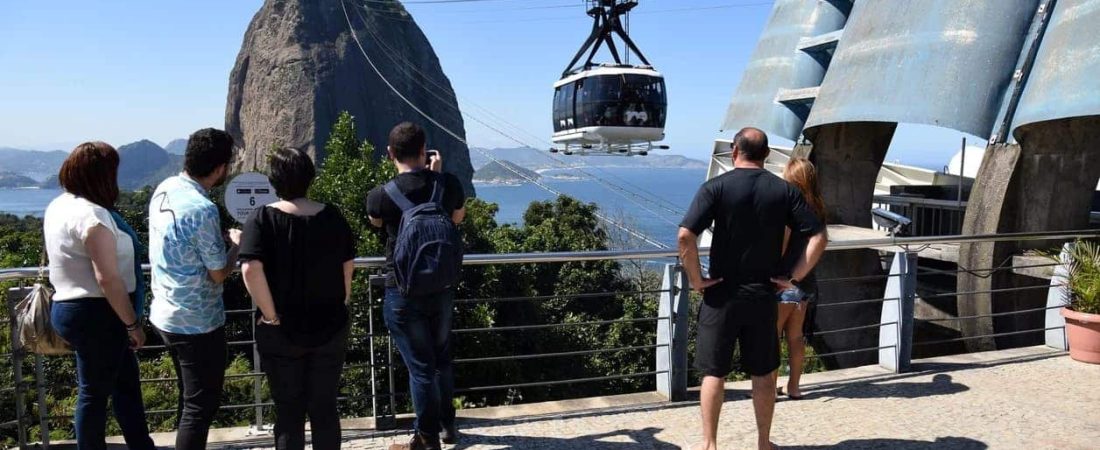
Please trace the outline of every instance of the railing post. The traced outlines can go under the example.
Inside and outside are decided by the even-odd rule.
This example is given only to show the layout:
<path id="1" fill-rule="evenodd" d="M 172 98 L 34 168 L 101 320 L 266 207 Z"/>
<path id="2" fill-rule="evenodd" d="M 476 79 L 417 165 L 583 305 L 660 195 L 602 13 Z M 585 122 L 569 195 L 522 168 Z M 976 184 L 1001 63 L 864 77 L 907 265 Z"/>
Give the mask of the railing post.
<path id="1" fill-rule="evenodd" d="M 15 413 L 17 424 L 17 441 L 20 449 L 27 449 L 27 429 L 25 413 L 25 386 L 22 373 L 23 357 L 24 350 L 19 346 L 18 327 L 15 312 L 15 305 L 28 291 L 24 288 L 8 290 L 6 298 L 10 329 L 10 338 L 11 358 L 13 374 Z"/>
<path id="2" fill-rule="evenodd" d="M 48 416 L 48 408 L 46 404 L 46 387 L 44 381 L 45 380 L 43 355 L 35 354 L 35 372 L 40 434 L 41 447 L 45 449 L 50 449 L 50 426 Z"/>
<path id="3" fill-rule="evenodd" d="M 389 430 L 397 427 L 394 406 L 393 387 L 392 352 L 387 345 L 387 364 L 389 387 L 389 395 L 388 408 L 384 408 L 380 413 L 379 392 L 376 379 L 376 370 L 381 369 L 377 355 L 375 345 L 376 331 L 374 309 L 375 311 L 375 302 L 374 289 L 378 281 L 384 281 L 384 279 L 368 276 L 368 331 L 370 362 L 370 375 L 372 402 L 372 412 L 376 430 Z M 384 300 L 384 295 L 379 303 L 380 306 Z"/>
<path id="4" fill-rule="evenodd" d="M 917 254 L 906 249 L 895 254 L 885 292 L 882 308 L 879 335 L 879 365 L 896 373 L 908 371 L 910 366 L 913 342 L 913 325 L 917 278 Z"/>
<path id="5" fill-rule="evenodd" d="M 262 401 L 262 380 L 261 376 L 251 376 L 253 383 L 253 393 L 254 415 L 254 421 L 253 426 L 255 434 L 260 434 L 264 433 L 264 407 L 259 405 Z M 256 321 L 251 314 L 248 315 L 251 326 L 252 344 L 252 365 L 254 374 L 262 373 L 261 361 L 256 338 Z"/>
<path id="6" fill-rule="evenodd" d="M 1061 312 L 1061 307 L 1066 304 L 1065 294 L 1062 286 L 1068 282 L 1069 271 L 1066 264 L 1059 264 L 1054 266 L 1047 298 L 1045 316 L 1045 344 L 1050 347 L 1065 351 L 1069 350 L 1065 329 L 1065 319 Z M 1069 258 L 1069 253 L 1072 249 L 1073 243 L 1065 243 L 1060 256 L 1060 261 L 1067 262 Z"/>
<path id="7" fill-rule="evenodd" d="M 688 322 L 690 306 L 690 300 L 686 277 L 679 264 L 668 264 L 665 268 L 659 302 L 656 357 L 656 376 L 657 392 L 672 401 L 680 401 L 686 397 L 688 368 Z"/>

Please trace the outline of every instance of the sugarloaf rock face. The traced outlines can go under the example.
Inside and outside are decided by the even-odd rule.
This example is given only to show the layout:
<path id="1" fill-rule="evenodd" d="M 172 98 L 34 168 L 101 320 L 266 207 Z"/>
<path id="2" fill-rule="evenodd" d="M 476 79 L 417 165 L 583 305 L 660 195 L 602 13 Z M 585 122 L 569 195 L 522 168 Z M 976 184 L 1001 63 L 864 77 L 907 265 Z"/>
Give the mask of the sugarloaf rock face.
<path id="1" fill-rule="evenodd" d="M 379 157 L 384 155 L 389 129 L 406 119 L 420 124 L 427 132 L 429 148 L 439 149 L 444 157 L 445 170 L 459 176 L 472 196 L 472 169 L 467 146 L 424 118 L 393 92 L 372 68 L 356 43 L 356 39 L 387 80 L 416 106 L 444 126 L 465 139 L 464 124 L 454 93 L 428 40 L 400 2 L 366 2 L 357 0 L 267 0 L 250 24 L 230 79 L 225 126 L 241 148 L 234 167 L 238 170 L 263 170 L 267 164 L 267 156 L 275 146 L 294 146 L 307 151 L 318 160 L 324 158 L 324 146 L 332 127 L 342 110 L 354 115 L 359 137 L 373 143 Z"/>

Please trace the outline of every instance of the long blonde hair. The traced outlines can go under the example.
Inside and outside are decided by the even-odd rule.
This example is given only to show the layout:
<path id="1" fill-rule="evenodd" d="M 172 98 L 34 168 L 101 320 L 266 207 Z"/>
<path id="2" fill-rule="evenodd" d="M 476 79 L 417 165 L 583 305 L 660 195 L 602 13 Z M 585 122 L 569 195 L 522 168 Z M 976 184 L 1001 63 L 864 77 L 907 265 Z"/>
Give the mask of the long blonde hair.
<path id="1" fill-rule="evenodd" d="M 797 187 L 802 193 L 807 202 L 811 208 L 820 219 L 824 221 L 826 218 L 826 210 L 818 179 L 818 175 L 815 166 L 806 157 L 792 157 L 789 161 L 784 170 L 783 176 L 785 180 Z"/>

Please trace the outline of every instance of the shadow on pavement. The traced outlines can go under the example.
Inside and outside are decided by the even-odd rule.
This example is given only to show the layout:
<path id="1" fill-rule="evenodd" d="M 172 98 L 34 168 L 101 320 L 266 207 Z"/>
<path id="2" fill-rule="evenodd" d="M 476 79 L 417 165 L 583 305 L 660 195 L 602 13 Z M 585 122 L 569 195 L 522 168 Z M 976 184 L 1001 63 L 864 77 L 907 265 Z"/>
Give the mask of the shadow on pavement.
<path id="1" fill-rule="evenodd" d="M 836 449 L 878 449 L 921 450 L 984 450 L 989 447 L 985 443 L 972 439 L 960 437 L 941 437 L 932 442 L 926 441 L 895 439 L 865 439 L 844 441 L 833 445 L 809 446 L 785 445 L 781 446 L 781 450 L 813 450 Z"/>
<path id="2" fill-rule="evenodd" d="M 903 398 L 907 399 L 946 395 L 950 395 L 967 391 L 969 387 L 959 383 L 955 383 L 949 374 L 937 374 L 928 382 L 863 383 L 844 385 L 833 388 L 817 389 L 805 394 L 804 398 L 809 399 L 832 398 L 864 399 L 877 398 Z"/>
<path id="3" fill-rule="evenodd" d="M 568 438 L 509 436 L 487 436 L 468 434 L 463 434 L 461 442 L 452 449 L 457 450 L 463 450 L 475 446 L 489 446 L 495 449 L 579 449 L 620 450 L 652 449 L 661 450 L 680 450 L 680 446 L 665 442 L 657 438 L 656 434 L 664 430 L 657 428 L 647 428 L 639 430 L 620 430 L 607 433 Z"/>

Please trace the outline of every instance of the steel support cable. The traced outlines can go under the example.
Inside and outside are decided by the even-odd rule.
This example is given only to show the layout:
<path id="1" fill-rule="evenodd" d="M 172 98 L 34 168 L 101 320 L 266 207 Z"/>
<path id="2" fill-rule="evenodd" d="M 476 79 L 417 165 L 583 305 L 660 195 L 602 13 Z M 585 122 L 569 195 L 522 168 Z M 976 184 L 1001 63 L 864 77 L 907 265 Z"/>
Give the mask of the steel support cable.
<path id="1" fill-rule="evenodd" d="M 480 153 L 488 159 L 499 164 L 499 160 L 488 153 L 474 147 L 470 147 L 466 140 L 428 114 L 416 105 L 388 80 L 367 53 L 358 36 L 347 12 L 345 0 L 341 0 L 341 6 L 350 32 L 354 41 L 372 69 L 387 86 L 390 90 L 412 109 L 435 126 L 458 141 Z M 601 213 L 595 212 L 594 215 L 601 220 L 649 244 L 661 249 L 668 248 L 668 246 L 652 239 L 644 234 L 612 220 Z M 504 168 L 525 180 L 555 195 L 560 196 L 565 195 L 531 178 L 524 174 L 511 168 L 505 164 L 500 164 Z"/>
<path id="2" fill-rule="evenodd" d="M 627 196 L 634 197 L 677 215 L 685 214 L 682 210 L 671 209 L 661 203 L 663 201 L 654 194 L 652 198 L 643 196 L 588 173 L 580 167 L 567 164 L 540 151 L 535 150 L 538 154 L 549 159 L 563 168 L 578 171 L 594 181 L 611 189 L 612 193 L 616 194 L 671 225 L 678 226 L 678 222 L 668 219 L 665 215 L 650 208 L 646 205 L 633 200 Z M 515 142 L 521 146 L 535 148 L 529 143 L 515 137 L 469 112 L 463 112 L 456 105 L 452 105 L 449 98 L 444 97 L 416 79 L 409 70 L 403 70 L 409 80 L 419 85 L 460 117 L 464 116 Z M 422 72 L 410 61 L 402 56 L 391 47 L 387 45 L 381 37 L 367 26 L 368 31 L 377 44 L 382 47 L 383 53 L 401 69 L 401 64 L 421 75 L 427 81 L 441 89 L 459 97 L 452 89 L 437 82 L 429 75 Z M 366 21 L 361 11 L 357 10 L 360 20 Z M 509 124 L 516 129 L 521 129 L 517 126 Z M 507 124 L 503 119 L 497 119 Z"/>
<path id="3" fill-rule="evenodd" d="M 539 155 L 550 160 L 564 169 L 575 170 L 611 190 L 615 193 L 671 225 L 678 227 L 679 223 L 668 219 L 662 214 L 632 200 L 628 196 L 639 199 L 678 216 L 685 214 L 684 210 L 651 192 L 613 174 L 595 167 L 567 163 L 536 149 Z M 436 92 L 412 75 L 413 71 L 424 79 L 423 80 L 456 98 L 460 98 L 454 89 L 436 80 L 430 75 L 419 69 L 414 63 L 403 56 L 372 29 L 365 27 L 372 38 L 381 48 L 383 54 L 408 76 L 409 80 L 423 88 L 460 117 L 464 116 L 482 125 L 496 133 L 524 147 L 537 148 L 538 146 L 518 138 L 491 124 L 468 111 L 463 111 L 455 105 L 451 104 L 451 100 Z M 491 116 L 500 123 L 549 145 L 553 144 L 496 115 L 489 110 L 462 96 L 462 102 L 473 106 Z M 645 196 L 596 176 L 583 169 L 596 169 L 602 173 L 649 195 Z M 363 7 L 356 5 L 356 12 L 362 22 L 366 22 L 363 12 Z M 368 13 L 377 12 L 368 8 Z"/>
<path id="4" fill-rule="evenodd" d="M 402 0 L 400 3 L 395 0 L 361 0 L 368 3 L 385 4 L 397 5 L 400 4 L 448 4 L 469 3 L 488 2 L 511 1 L 521 1 L 528 2 L 531 0 Z"/>
<path id="5" fill-rule="evenodd" d="M 682 8 L 674 8 L 657 10 L 637 11 L 631 13 L 644 15 L 672 13 L 683 12 L 703 12 L 711 10 L 765 6 L 771 6 L 774 2 L 759 2 L 755 3 L 747 3 L 705 6 Z M 480 24 L 503 23 L 536 22 L 541 22 L 564 21 L 575 20 L 575 17 L 550 17 L 546 18 L 539 18 L 512 20 L 491 20 L 481 21 L 459 22 L 462 24 Z"/>

